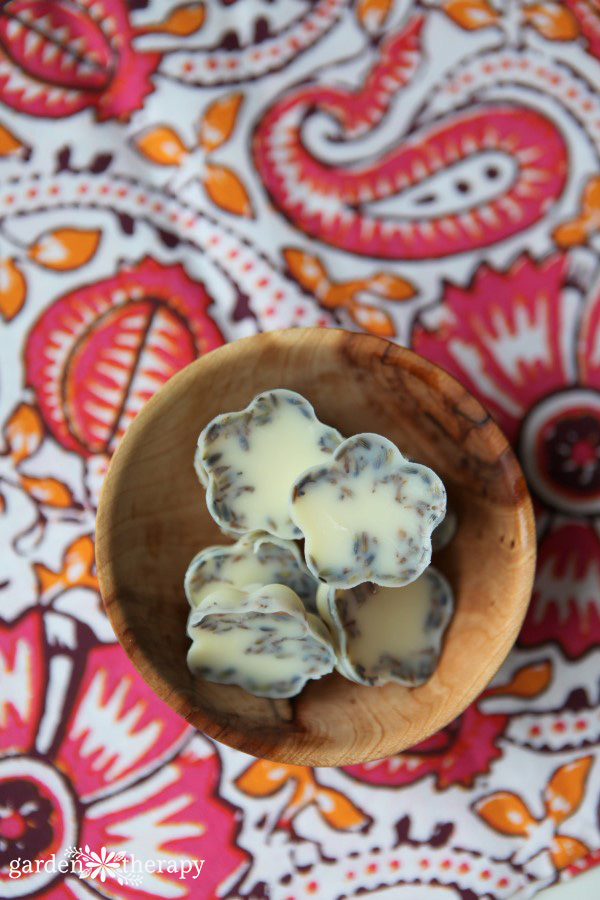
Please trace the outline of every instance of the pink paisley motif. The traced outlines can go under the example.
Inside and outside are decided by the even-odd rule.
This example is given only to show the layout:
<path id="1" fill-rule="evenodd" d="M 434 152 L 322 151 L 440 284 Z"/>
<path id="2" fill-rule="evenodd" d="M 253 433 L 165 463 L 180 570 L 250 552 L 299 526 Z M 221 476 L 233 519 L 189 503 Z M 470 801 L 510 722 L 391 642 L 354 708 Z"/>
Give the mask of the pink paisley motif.
<path id="1" fill-rule="evenodd" d="M 588 301 L 581 315 L 581 299 L 567 283 L 566 257 L 559 253 L 538 264 L 523 256 L 504 274 L 484 267 L 467 289 L 447 286 L 443 304 L 425 313 L 413 329 L 412 348 L 451 372 L 489 408 L 516 446 L 535 499 L 535 509 L 541 536 L 536 579 L 531 604 L 519 642 L 529 647 L 555 640 L 569 657 L 578 657 L 600 643 L 600 547 L 593 520 L 600 516 L 600 365 L 597 336 L 600 323 L 600 296 Z"/>
<path id="2" fill-rule="evenodd" d="M 18 111 L 39 117 L 63 118 L 91 106 L 100 121 L 112 118 L 127 121 L 132 112 L 141 107 L 145 96 L 154 90 L 150 78 L 160 63 L 161 53 L 137 52 L 132 45 L 134 34 L 129 22 L 126 2 L 122 0 L 82 0 L 77 5 L 64 0 L 10 0 L 0 9 L 0 101 Z"/>
<path id="3" fill-rule="evenodd" d="M 587 42 L 587 48 L 592 55 L 600 59 L 600 3 L 596 0 L 565 0 L 565 5 L 573 13 L 577 20 L 581 31 Z"/>
<path id="4" fill-rule="evenodd" d="M 402 754 L 374 762 L 345 767 L 344 771 L 361 781 L 377 786 L 398 787 L 415 782 L 428 775 L 434 775 L 437 790 L 443 790 L 456 784 L 471 787 L 476 776 L 490 771 L 490 764 L 503 754 L 496 743 L 503 733 L 509 720 L 505 714 L 485 715 L 474 702 L 461 716 L 440 732 Z"/>
<path id="5" fill-rule="evenodd" d="M 533 225 L 560 196 L 565 186 L 567 155 L 564 139 L 557 127 L 538 111 L 501 102 L 456 113 L 425 126 L 404 140 L 402 145 L 364 166 L 326 165 L 310 153 L 303 143 L 302 129 L 315 111 L 325 113 L 335 120 L 343 134 L 350 139 L 374 128 L 384 119 L 393 97 L 410 81 L 421 60 L 420 34 L 424 20 L 418 16 L 382 46 L 379 59 L 360 89 L 352 93 L 344 89 L 315 86 L 303 87 L 282 98 L 264 115 L 256 130 L 253 147 L 255 165 L 272 199 L 297 228 L 325 242 L 356 254 L 396 260 L 440 258 L 497 243 Z M 508 187 L 495 192 L 487 202 L 457 203 L 457 211 L 444 214 L 428 214 L 428 204 L 436 198 L 427 187 L 430 177 L 468 160 L 475 160 L 485 150 L 509 155 L 517 165 Z M 371 215 L 364 204 L 387 200 L 420 186 L 423 196 L 414 199 L 415 215 Z M 490 184 L 500 176 L 497 167 L 487 166 L 483 174 Z M 468 194 L 471 186 L 459 179 L 455 190 Z"/>
<path id="6" fill-rule="evenodd" d="M 44 312 L 33 328 L 26 346 L 27 379 L 36 392 L 40 409 L 55 438 L 65 447 L 85 455 L 111 452 L 127 426 L 145 402 L 174 373 L 197 357 L 223 343 L 221 332 L 206 310 L 212 301 L 202 285 L 191 280 L 180 265 L 165 266 L 147 257 L 135 266 L 125 267 L 114 277 L 90 284 L 60 298 Z"/>

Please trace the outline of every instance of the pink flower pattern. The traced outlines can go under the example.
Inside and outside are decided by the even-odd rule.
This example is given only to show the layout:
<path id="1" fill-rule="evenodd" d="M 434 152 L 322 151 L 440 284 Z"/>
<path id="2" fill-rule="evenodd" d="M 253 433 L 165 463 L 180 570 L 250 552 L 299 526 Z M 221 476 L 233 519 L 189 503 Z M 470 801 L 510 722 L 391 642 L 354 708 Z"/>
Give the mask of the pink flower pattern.
<path id="1" fill-rule="evenodd" d="M 600 293 L 593 292 L 584 302 L 568 281 L 567 257 L 556 254 L 539 263 L 522 256 L 504 274 L 482 266 L 468 290 L 448 285 L 442 305 L 423 316 L 412 332 L 412 347 L 446 369 L 484 402 L 515 445 L 536 500 L 540 535 L 539 561 L 531 605 L 519 641 L 524 646 L 537 646 L 553 639 L 569 656 L 578 657 L 600 642 L 600 545 L 594 520 L 600 509 L 600 362 L 597 357 Z"/>
<path id="2" fill-rule="evenodd" d="M 246 854 L 234 844 L 236 825 L 233 809 L 215 795 L 220 775 L 219 759 L 213 747 L 160 702 L 139 678 L 118 646 L 98 646 L 87 654 L 49 654 L 43 638 L 40 612 L 32 609 L 12 629 L 0 628 L 0 667 L 3 689 L 0 701 L 0 720 L 11 724 L 1 730 L 3 758 L 0 762 L 0 886 L 13 883 L 5 867 L 10 859 L 68 858 L 67 850 L 75 843 L 92 849 L 84 868 L 104 883 L 111 854 L 125 853 L 138 859 L 211 860 L 202 876 L 203 896 L 212 897 L 221 881 L 245 869 Z M 42 872 L 19 878 L 20 896 L 39 890 L 44 897 L 78 897 L 76 875 Z M 165 897 L 161 880 L 180 881 L 178 874 L 145 874 L 140 890 Z M 111 881 L 111 896 L 130 897 L 131 887 Z M 70 694 L 70 715 L 62 720 L 58 715 L 61 701 Z M 47 690 L 22 691 L 28 677 Z M 187 882 L 183 896 L 192 896 L 193 881 Z"/>

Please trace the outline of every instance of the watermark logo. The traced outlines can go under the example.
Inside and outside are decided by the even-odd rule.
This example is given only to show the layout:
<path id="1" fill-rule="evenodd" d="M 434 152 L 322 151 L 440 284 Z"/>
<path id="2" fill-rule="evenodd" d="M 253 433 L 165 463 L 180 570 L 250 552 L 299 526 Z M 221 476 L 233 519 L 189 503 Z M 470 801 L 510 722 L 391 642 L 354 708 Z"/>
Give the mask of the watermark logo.
<path id="1" fill-rule="evenodd" d="M 167 859 L 141 860 L 124 852 L 110 850 L 102 846 L 99 853 L 93 850 L 86 844 L 84 848 L 72 847 L 66 848 L 61 859 L 53 853 L 47 860 L 12 859 L 9 864 L 9 877 L 13 879 L 42 872 L 51 873 L 74 874 L 83 879 L 99 880 L 104 883 L 107 879 L 114 879 L 121 885 L 139 886 L 142 882 L 145 873 L 166 873 L 175 875 L 182 880 L 190 876 L 194 881 L 200 876 L 205 860 Z"/>
<path id="2" fill-rule="evenodd" d="M 108 851 L 103 845 L 99 854 L 91 850 L 87 844 L 84 849 L 78 848 L 69 848 L 67 853 L 73 861 L 79 861 L 85 866 L 78 874 L 80 878 L 100 879 L 103 883 L 107 877 L 117 880 L 118 884 L 140 885 L 143 877 L 141 873 L 126 872 L 129 857 L 123 852 Z"/>

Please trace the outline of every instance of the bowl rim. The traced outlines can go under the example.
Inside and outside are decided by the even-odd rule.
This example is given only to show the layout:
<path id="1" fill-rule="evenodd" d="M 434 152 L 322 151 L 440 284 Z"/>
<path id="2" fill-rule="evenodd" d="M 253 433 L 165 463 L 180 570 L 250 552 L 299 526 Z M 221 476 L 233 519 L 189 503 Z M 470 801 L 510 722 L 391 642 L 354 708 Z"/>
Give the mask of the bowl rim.
<path id="1" fill-rule="evenodd" d="M 453 708 L 442 724 L 423 731 L 418 743 L 445 727 L 476 699 L 495 675 L 513 646 L 527 612 L 535 574 L 537 546 L 533 506 L 525 478 L 515 452 L 500 427 L 483 404 L 446 370 L 412 350 L 381 337 L 339 328 L 309 327 L 280 329 L 251 335 L 228 342 L 191 362 L 169 379 L 146 403 L 128 427 L 110 461 L 101 491 L 96 518 L 96 563 L 101 598 L 117 640 L 144 681 L 162 701 L 199 731 L 235 749 L 254 755 L 247 748 L 248 734 L 233 722 L 228 724 L 225 738 L 220 727 L 185 695 L 184 691 L 169 682 L 135 640 L 119 602 L 119 592 L 108 551 L 112 509 L 109 499 L 120 464 L 167 391 L 175 391 L 179 385 L 211 365 L 217 357 L 221 360 L 239 355 L 240 345 L 296 342 L 299 336 L 316 333 L 332 344 L 332 349 L 343 340 L 364 344 L 378 355 L 380 363 L 402 367 L 421 380 L 435 376 L 436 389 L 452 400 L 452 412 L 477 425 L 486 425 L 491 439 L 487 441 L 502 459 L 503 467 L 512 474 L 511 483 L 518 482 L 522 487 L 510 508 L 521 508 L 523 525 L 522 560 L 526 564 L 518 615 L 511 620 L 498 664 L 491 674 L 473 680 L 471 687 L 457 708 Z M 356 764 L 383 757 L 375 755 L 350 755 L 339 762 L 324 762 L 314 753 L 302 751 L 302 731 L 298 730 L 299 752 L 293 763 L 314 766 Z M 276 743 L 271 742 L 260 758 L 285 763 L 289 758 L 278 754 Z"/>

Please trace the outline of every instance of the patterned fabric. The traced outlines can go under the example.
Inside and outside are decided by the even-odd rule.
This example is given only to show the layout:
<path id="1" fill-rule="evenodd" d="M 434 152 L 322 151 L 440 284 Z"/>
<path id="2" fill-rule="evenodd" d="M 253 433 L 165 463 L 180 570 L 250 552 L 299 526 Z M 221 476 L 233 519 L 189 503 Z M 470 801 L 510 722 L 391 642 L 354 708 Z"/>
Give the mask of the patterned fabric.
<path id="1" fill-rule="evenodd" d="M 598 665 L 600 656 L 600 4 L 597 0 L 278 0 L 179 2 L 175 0 L 6 0 L 0 9 L 0 614 L 0 896 L 53 898 L 334 898 L 369 894 L 409 900 L 525 898 L 600 861 L 598 802 L 600 791 Z M 111 452 L 143 403 L 180 367 L 227 341 L 268 328 L 336 323 L 403 342 L 451 371 L 491 409 L 519 452 L 535 498 L 541 552 L 532 603 L 518 643 L 490 688 L 451 725 L 411 751 L 366 765 L 316 770 L 253 759 L 198 735 L 151 694 L 116 643 L 99 600 L 92 538 L 98 493 Z M 196 880 L 170 871 L 117 880 L 117 853 L 144 860 L 205 861 Z M 79 847 L 87 862 L 86 877 L 48 870 L 39 862 L 76 857 Z"/>

